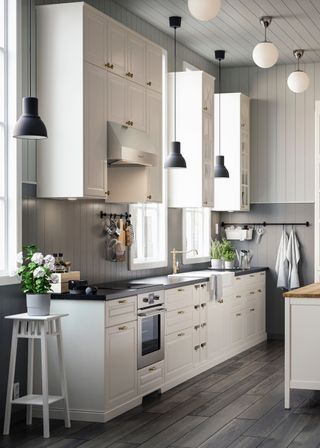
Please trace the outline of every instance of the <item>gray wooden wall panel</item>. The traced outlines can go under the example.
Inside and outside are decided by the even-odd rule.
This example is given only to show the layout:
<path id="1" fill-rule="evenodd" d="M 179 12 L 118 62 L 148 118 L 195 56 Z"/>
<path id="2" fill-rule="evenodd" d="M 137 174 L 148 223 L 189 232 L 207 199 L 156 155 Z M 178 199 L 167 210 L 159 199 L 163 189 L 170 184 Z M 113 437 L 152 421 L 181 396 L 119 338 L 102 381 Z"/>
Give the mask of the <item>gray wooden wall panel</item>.
<path id="1" fill-rule="evenodd" d="M 274 222 L 299 222 L 310 221 L 311 227 L 296 226 L 296 231 L 300 244 L 301 261 L 299 265 L 299 269 L 301 285 L 306 284 L 313 283 L 314 273 L 314 204 L 254 204 L 250 212 L 232 213 L 221 213 L 221 220 L 228 223 L 261 222 L 265 221 Z M 277 279 L 274 267 L 275 267 L 276 259 L 282 228 L 281 226 L 271 226 L 265 228 L 265 232 L 258 246 L 255 240 L 241 242 L 233 241 L 233 245 L 239 249 L 250 249 L 254 254 L 252 262 L 252 266 L 263 266 L 271 268 L 267 275 L 267 327 L 268 335 L 277 337 L 283 335 L 284 331 L 284 302 L 281 291 L 276 287 Z M 285 228 L 288 234 L 291 232 L 291 226 Z"/>
<path id="2" fill-rule="evenodd" d="M 110 213 L 118 213 L 128 211 L 125 205 L 106 205 L 101 201 L 70 201 L 35 199 L 23 199 L 23 244 L 35 244 L 45 253 L 63 252 L 65 259 L 72 261 L 72 269 L 80 270 L 82 278 L 94 283 L 110 280 L 117 280 L 129 278 L 141 278 L 145 276 L 166 274 L 172 272 L 171 257 L 168 253 L 168 267 L 164 268 L 129 271 L 128 266 L 128 261 L 115 263 L 105 260 L 105 254 L 103 230 L 103 221 L 99 218 L 100 209 Z M 168 216 L 168 252 L 174 247 L 182 249 L 182 209 L 169 209 Z M 212 213 L 212 228 L 214 233 L 215 224 L 219 219 L 219 213 Z M 188 271 L 196 266 L 188 265 Z M 206 267 L 208 263 L 200 265 Z"/>
<path id="3" fill-rule="evenodd" d="M 225 68 L 222 72 L 222 92 L 241 92 L 251 97 L 251 201 L 255 203 L 301 203 L 314 201 L 314 114 L 315 100 L 320 99 L 320 64 L 307 63 L 304 67 L 310 78 L 310 86 L 304 94 L 295 95 L 287 88 L 287 77 L 295 69 L 295 65 L 278 65 L 268 70 L 263 70 L 256 67 Z"/>

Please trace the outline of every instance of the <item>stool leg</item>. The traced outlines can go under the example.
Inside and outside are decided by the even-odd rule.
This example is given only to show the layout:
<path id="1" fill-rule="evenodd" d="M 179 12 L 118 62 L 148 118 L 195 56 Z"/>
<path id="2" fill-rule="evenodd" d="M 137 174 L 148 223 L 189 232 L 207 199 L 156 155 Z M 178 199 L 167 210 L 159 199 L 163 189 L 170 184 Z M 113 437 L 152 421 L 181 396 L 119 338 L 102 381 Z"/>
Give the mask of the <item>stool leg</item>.
<path id="1" fill-rule="evenodd" d="M 41 322 L 41 354 L 42 376 L 42 387 L 43 409 L 43 438 L 50 438 L 49 421 L 49 414 L 48 391 L 48 368 L 47 345 L 47 337 L 46 333 L 45 322 Z"/>
<path id="2" fill-rule="evenodd" d="M 62 337 L 61 320 L 58 318 L 56 323 L 58 332 L 57 337 L 57 343 L 59 363 L 60 372 L 61 388 L 62 396 L 64 397 L 64 401 L 65 407 L 64 414 L 65 428 L 71 428 L 69 409 L 69 405 L 67 389 L 66 375 L 65 370 L 64 359 L 63 346 Z"/>
<path id="3" fill-rule="evenodd" d="M 29 337 L 28 342 L 28 363 L 27 384 L 27 394 L 30 395 L 33 393 L 33 383 L 34 361 L 34 339 Z M 26 424 L 31 426 L 32 422 L 32 405 L 27 405 L 27 409 Z"/>
<path id="4" fill-rule="evenodd" d="M 5 412 L 4 429 L 3 434 L 8 435 L 10 430 L 11 414 L 12 405 L 11 402 L 13 395 L 13 389 L 15 373 L 16 358 L 17 350 L 17 342 L 18 342 L 17 338 L 19 325 L 19 321 L 14 321 L 13 326 L 11 345 L 11 349 L 8 380 L 7 388 L 6 405 Z"/>

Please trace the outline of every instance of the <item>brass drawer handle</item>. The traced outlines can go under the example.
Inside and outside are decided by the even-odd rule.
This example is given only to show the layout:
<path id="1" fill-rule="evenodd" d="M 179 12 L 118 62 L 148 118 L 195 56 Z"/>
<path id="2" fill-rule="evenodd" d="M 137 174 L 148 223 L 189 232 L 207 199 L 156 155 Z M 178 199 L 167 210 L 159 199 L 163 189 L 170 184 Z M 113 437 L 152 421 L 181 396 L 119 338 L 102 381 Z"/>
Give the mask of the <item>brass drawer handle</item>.
<path id="1" fill-rule="evenodd" d="M 239 277 L 237 277 L 236 280 L 239 281 L 242 279 Z"/>
<path id="2" fill-rule="evenodd" d="M 224 303 L 224 300 L 222 299 L 217 302 L 221 304 Z"/>
<path id="3" fill-rule="evenodd" d="M 184 311 L 182 310 L 180 311 L 176 312 L 180 315 L 184 314 Z"/>
<path id="4" fill-rule="evenodd" d="M 131 121 L 126 121 L 126 123 L 125 124 L 129 126 L 131 125 Z"/>
<path id="5" fill-rule="evenodd" d="M 122 326 L 117 328 L 119 329 L 117 330 L 123 331 L 128 329 L 128 327 L 126 326 Z"/>
<path id="6" fill-rule="evenodd" d="M 129 72 L 127 72 L 126 75 L 128 77 L 133 78 L 133 73 Z"/>
<path id="7" fill-rule="evenodd" d="M 203 308 L 207 307 L 206 306 L 206 303 L 202 303 L 201 306 Z"/>
<path id="8" fill-rule="evenodd" d="M 200 325 L 195 325 L 194 328 L 196 330 L 198 330 L 200 327 Z"/>
<path id="9" fill-rule="evenodd" d="M 237 313 L 236 316 L 236 317 L 240 317 L 242 314 L 241 313 Z"/>
<path id="10" fill-rule="evenodd" d="M 185 291 L 184 290 L 183 288 L 180 288 L 176 291 L 181 292 Z"/>
<path id="11" fill-rule="evenodd" d="M 239 295 L 236 295 L 236 298 L 241 298 L 243 296 Z"/>
<path id="12" fill-rule="evenodd" d="M 200 305 L 195 305 L 194 308 L 196 310 L 198 310 L 200 307 Z"/>
<path id="13" fill-rule="evenodd" d="M 251 312 L 255 311 L 255 308 L 251 308 L 250 311 Z"/>
<path id="14" fill-rule="evenodd" d="M 201 286 L 197 284 L 198 285 L 194 285 L 194 288 L 197 289 Z"/>
<path id="15" fill-rule="evenodd" d="M 258 292 L 262 292 L 262 290 L 260 289 L 258 289 Z"/>
<path id="16" fill-rule="evenodd" d="M 105 195 L 109 196 L 110 195 L 110 191 L 109 190 L 105 192 Z"/>
<path id="17" fill-rule="evenodd" d="M 206 346 L 206 342 L 202 343 L 201 344 L 201 348 L 204 348 Z"/>
<path id="18" fill-rule="evenodd" d="M 178 333 L 179 338 L 180 337 L 184 336 L 184 333 L 182 332 L 180 333 Z"/>
<path id="19" fill-rule="evenodd" d="M 105 64 L 105 67 L 112 69 L 114 68 L 114 65 L 109 63 L 109 62 Z"/>
<path id="20" fill-rule="evenodd" d="M 250 295 L 254 295 L 254 291 L 252 291 L 251 290 Z"/>
<path id="21" fill-rule="evenodd" d="M 150 81 L 146 83 L 148 84 L 146 85 L 151 86 L 152 84 L 152 82 Z"/>
<path id="22" fill-rule="evenodd" d="M 254 274 L 250 274 L 250 277 L 253 278 L 256 276 Z"/>
<path id="23" fill-rule="evenodd" d="M 133 126 L 134 122 L 133 124 L 133 121 L 130 121 L 130 126 Z"/>
<path id="24" fill-rule="evenodd" d="M 206 326 L 207 324 L 206 323 L 202 323 L 201 326 L 202 328 Z"/>
<path id="25" fill-rule="evenodd" d="M 152 366 L 154 367 L 151 367 L 148 369 L 151 373 L 151 371 L 155 371 L 156 369 L 156 367 Z"/>
<path id="26" fill-rule="evenodd" d="M 201 284 L 201 288 L 205 288 L 206 286 L 206 284 Z"/>
<path id="27" fill-rule="evenodd" d="M 195 349 L 196 351 L 200 349 L 200 345 L 198 345 L 194 347 L 194 351 Z"/>
<path id="28" fill-rule="evenodd" d="M 121 304 L 126 304 L 127 302 L 127 300 L 119 300 L 118 303 Z"/>

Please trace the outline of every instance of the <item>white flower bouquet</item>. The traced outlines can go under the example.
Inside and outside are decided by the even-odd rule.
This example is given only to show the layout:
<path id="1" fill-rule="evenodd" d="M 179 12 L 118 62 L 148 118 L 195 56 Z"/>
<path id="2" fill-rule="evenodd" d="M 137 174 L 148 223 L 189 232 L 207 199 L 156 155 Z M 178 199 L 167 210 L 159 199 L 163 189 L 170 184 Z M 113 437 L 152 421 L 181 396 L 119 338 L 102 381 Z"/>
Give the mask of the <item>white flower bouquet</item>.
<path id="1" fill-rule="evenodd" d="M 46 294 L 51 292 L 51 285 L 58 282 L 58 275 L 53 273 L 55 269 L 55 258 L 51 255 L 44 256 L 41 252 L 38 252 L 37 246 L 32 245 L 24 247 L 23 252 L 20 252 L 17 257 L 17 262 L 19 266 L 18 274 L 21 278 L 22 291 L 27 294 Z"/>

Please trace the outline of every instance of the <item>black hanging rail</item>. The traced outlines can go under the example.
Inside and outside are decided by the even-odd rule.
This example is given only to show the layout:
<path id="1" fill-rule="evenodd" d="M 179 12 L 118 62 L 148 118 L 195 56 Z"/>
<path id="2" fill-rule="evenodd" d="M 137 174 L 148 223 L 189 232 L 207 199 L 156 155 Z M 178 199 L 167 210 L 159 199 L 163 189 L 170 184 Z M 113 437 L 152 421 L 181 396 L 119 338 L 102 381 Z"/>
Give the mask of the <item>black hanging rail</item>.
<path id="1" fill-rule="evenodd" d="M 311 225 L 309 221 L 299 223 L 271 223 L 264 221 L 263 222 L 257 223 L 231 223 L 221 222 L 221 227 L 234 226 L 240 226 L 244 227 L 255 226 L 264 226 L 262 227 L 271 226 L 304 226 L 308 227 Z"/>
<path id="2" fill-rule="evenodd" d="M 106 217 L 112 218 L 114 219 L 118 218 L 120 219 L 125 218 L 127 221 L 130 217 L 131 219 L 131 214 L 126 213 L 118 214 L 110 213 L 106 213 L 102 211 L 100 211 L 100 218 L 102 219 Z"/>

